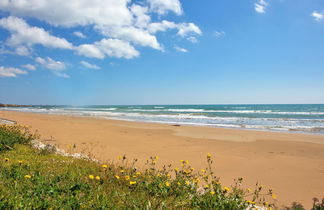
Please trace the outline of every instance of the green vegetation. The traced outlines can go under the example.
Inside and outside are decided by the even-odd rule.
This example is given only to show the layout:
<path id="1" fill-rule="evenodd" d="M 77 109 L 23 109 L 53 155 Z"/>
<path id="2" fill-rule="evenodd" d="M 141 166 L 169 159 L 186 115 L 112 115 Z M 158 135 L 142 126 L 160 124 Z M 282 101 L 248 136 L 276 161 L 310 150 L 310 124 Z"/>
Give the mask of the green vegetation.
<path id="1" fill-rule="evenodd" d="M 29 209 L 39 208 L 48 209 L 77 209 L 81 208 L 94 209 L 245 209 L 249 206 L 266 206 L 270 209 L 274 207 L 273 203 L 265 202 L 264 196 L 274 201 L 277 196 L 270 190 L 263 194 L 263 187 L 257 184 L 254 190 L 242 188 L 242 178 L 236 180 L 232 186 L 223 187 L 211 169 L 212 159 L 211 155 L 207 153 L 208 168 L 197 170 L 191 167 L 188 161 L 181 160 L 181 168 L 171 168 L 171 164 L 160 169 L 156 168 L 157 157 L 152 157 L 147 160 L 146 167 L 143 171 L 138 171 L 135 166 L 136 160 L 129 160 L 124 156 L 119 158 L 118 163 L 110 163 L 100 164 L 89 160 L 66 157 L 36 149 L 31 146 L 31 140 L 38 136 L 30 134 L 28 128 L 20 126 L 0 126 L 0 209 L 24 208 Z"/>

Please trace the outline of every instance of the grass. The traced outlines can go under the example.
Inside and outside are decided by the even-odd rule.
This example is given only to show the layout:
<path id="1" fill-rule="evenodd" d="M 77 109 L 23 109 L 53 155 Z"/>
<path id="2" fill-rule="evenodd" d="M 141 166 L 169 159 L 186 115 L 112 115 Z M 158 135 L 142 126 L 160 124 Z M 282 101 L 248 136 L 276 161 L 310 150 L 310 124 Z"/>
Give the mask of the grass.
<path id="1" fill-rule="evenodd" d="M 99 163 L 88 160 L 62 156 L 36 149 L 31 146 L 31 140 L 37 136 L 30 133 L 27 127 L 20 126 L 0 126 L 0 209 L 15 209 L 19 208 L 30 209 L 139 209 L 243 209 L 256 206 L 265 206 L 270 209 L 275 207 L 273 202 L 267 202 L 265 198 L 275 201 L 276 195 L 270 190 L 264 192 L 263 187 L 257 184 L 254 189 L 242 189 L 242 178 L 237 179 L 232 186 L 223 187 L 211 169 L 212 159 L 211 155 L 207 154 L 206 159 L 209 167 L 199 170 L 193 169 L 186 160 L 181 160 L 181 168 L 173 168 L 169 165 L 162 168 L 156 168 L 157 157 L 152 157 L 147 160 L 146 167 L 143 171 L 138 171 L 135 166 L 137 160 L 128 160 L 125 156 L 119 157 L 118 163 Z"/>

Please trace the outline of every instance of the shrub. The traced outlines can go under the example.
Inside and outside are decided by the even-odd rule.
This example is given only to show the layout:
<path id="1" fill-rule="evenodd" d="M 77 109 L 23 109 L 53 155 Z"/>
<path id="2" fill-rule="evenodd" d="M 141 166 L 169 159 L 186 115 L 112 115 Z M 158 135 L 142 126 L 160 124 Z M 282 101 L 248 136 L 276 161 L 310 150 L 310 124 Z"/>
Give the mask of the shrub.
<path id="1" fill-rule="evenodd" d="M 31 140 L 32 140 L 37 137 L 36 136 L 35 134 L 32 134 L 27 126 L 15 125 L 9 125 L 3 124 L 5 125 L 0 125 L 0 152 L 2 152 L 6 150 L 13 149 L 14 145 L 17 144 L 30 144 Z"/>

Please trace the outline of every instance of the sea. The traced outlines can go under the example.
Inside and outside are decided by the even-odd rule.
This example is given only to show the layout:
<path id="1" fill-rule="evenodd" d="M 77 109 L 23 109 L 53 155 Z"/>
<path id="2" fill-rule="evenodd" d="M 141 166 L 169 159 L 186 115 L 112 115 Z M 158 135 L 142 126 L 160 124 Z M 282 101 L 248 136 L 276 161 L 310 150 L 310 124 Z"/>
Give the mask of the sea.
<path id="1" fill-rule="evenodd" d="M 324 134 L 324 104 L 282 104 L 260 105 L 256 104 L 252 105 L 238 104 L 236 105 L 114 105 L 70 106 L 53 106 L 47 105 L 27 107 L 10 107 L 0 108 L 0 110 L 12 110 L 26 112 L 80 116 L 86 116 L 100 118 L 156 123 L 160 123 L 176 125 L 185 125 L 204 126 L 230 128 L 259 130 L 272 131 L 302 133 Z"/>

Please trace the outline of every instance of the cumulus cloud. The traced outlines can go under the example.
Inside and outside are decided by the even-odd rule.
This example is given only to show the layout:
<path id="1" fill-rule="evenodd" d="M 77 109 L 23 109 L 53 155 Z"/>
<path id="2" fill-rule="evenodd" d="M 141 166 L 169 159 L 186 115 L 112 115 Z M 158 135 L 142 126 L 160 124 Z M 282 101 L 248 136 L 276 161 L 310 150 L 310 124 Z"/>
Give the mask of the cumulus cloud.
<path id="1" fill-rule="evenodd" d="M 188 52 L 188 50 L 184 48 L 178 46 L 174 46 L 174 49 L 180 52 Z"/>
<path id="2" fill-rule="evenodd" d="M 178 0 L 148 0 L 148 3 L 149 1 L 151 11 L 156 12 L 161 15 L 165 14 L 170 11 L 174 12 L 175 14 L 180 15 L 183 13 L 180 1 Z"/>
<path id="3" fill-rule="evenodd" d="M 30 51 L 27 47 L 23 46 L 19 46 L 15 49 L 15 53 L 22 56 L 26 56 L 30 55 Z"/>
<path id="4" fill-rule="evenodd" d="M 115 38 L 127 41 L 127 42 L 131 42 L 138 45 L 150 47 L 158 50 L 162 50 L 162 49 L 155 36 L 154 36 L 147 31 L 138 28 L 132 27 L 111 27 L 113 28 L 108 27 L 105 27 L 101 28 L 102 33 L 108 36 L 109 37 Z"/>
<path id="5" fill-rule="evenodd" d="M 127 42 L 117 39 L 103 39 L 100 41 L 96 42 L 93 44 L 86 44 L 80 45 L 77 49 L 78 54 L 88 57 L 103 59 L 107 56 L 120 58 L 124 58 L 128 59 L 133 58 L 139 56 L 139 52 L 131 45 Z"/>
<path id="6" fill-rule="evenodd" d="M 321 21 L 324 17 L 324 12 L 320 13 L 320 12 L 315 11 L 310 15 L 317 21 Z"/>
<path id="7" fill-rule="evenodd" d="M 60 0 L 21 0 L 17 1 L 7 0 L 2 0 L 0 3 L 0 9 L 6 11 L 16 16 L 27 17 L 33 17 L 47 22 L 55 26 L 73 27 L 74 26 L 99 25 L 129 25 L 132 21 L 132 15 L 127 6 L 130 0 L 97 0 L 93 1 L 85 0 L 68 0 L 64 1 Z"/>
<path id="8" fill-rule="evenodd" d="M 34 60 L 38 63 L 44 68 L 45 68 L 52 71 L 55 75 L 60 77 L 69 78 L 70 76 L 62 72 L 66 69 L 66 67 L 64 63 L 60 61 L 56 61 L 49 57 L 44 58 L 38 57 Z"/>
<path id="9" fill-rule="evenodd" d="M 254 4 L 255 8 L 254 6 L 256 12 L 259 13 L 264 14 L 262 13 L 266 13 L 266 8 L 268 5 L 268 3 L 264 0 L 259 0 Z"/>
<path id="10" fill-rule="evenodd" d="M 29 70 L 34 71 L 36 70 L 36 67 L 34 65 L 30 64 L 26 64 L 21 66 L 22 67 Z"/>
<path id="11" fill-rule="evenodd" d="M 21 0 L 17 1 L 7 0 L 0 0 L 0 10 L 15 16 L 2 19 L 2 26 L 11 31 L 11 37 L 6 41 L 12 45 L 25 45 L 30 48 L 33 44 L 40 44 L 46 47 L 69 49 L 73 49 L 80 55 L 102 59 L 108 56 L 122 58 L 133 58 L 139 56 L 139 52 L 134 48 L 137 46 L 149 47 L 157 50 L 164 51 L 156 36 L 156 33 L 174 29 L 178 36 L 185 38 L 194 37 L 187 40 L 195 41 L 194 35 L 203 35 L 198 26 L 193 23 L 177 23 L 167 20 L 163 20 L 161 16 L 171 12 L 181 16 L 183 13 L 180 0 L 149 0 L 138 3 L 137 1 L 125 0 L 97 0 L 93 1 L 83 0 L 70 0 L 66 1 L 58 0 Z M 42 28 L 29 26 L 22 18 L 27 17 L 35 18 L 56 27 L 66 28 L 81 27 L 87 26 L 92 28 L 97 33 L 104 36 L 104 39 L 96 41 L 93 43 L 83 43 L 78 46 L 74 46 L 63 38 L 55 37 Z M 72 33 L 82 39 L 86 36 L 78 30 Z M 158 21 L 152 19 L 157 17 L 153 13 L 159 14 Z M 27 51 L 19 53 L 27 55 Z M 121 49 L 114 47 L 118 45 Z"/>
<path id="12" fill-rule="evenodd" d="M 29 26 L 23 19 L 11 16 L 4 18 L 0 19 L 0 26 L 8 30 L 12 33 L 9 39 L 6 41 L 8 45 L 15 46 L 19 46 L 24 45 L 31 46 L 35 44 L 40 44 L 47 47 L 55 48 L 70 49 L 72 48 L 72 44 L 67 41 L 67 40 L 50 35 L 49 33 L 42 28 L 34 27 Z"/>
<path id="13" fill-rule="evenodd" d="M 165 20 L 161 21 L 163 22 L 154 22 L 149 24 L 148 26 L 148 30 L 149 32 L 154 34 L 160 31 L 164 32 L 165 31 L 169 29 L 179 28 L 178 27 L 178 25 L 176 23 Z"/>
<path id="14" fill-rule="evenodd" d="M 83 33 L 79 31 L 77 31 L 73 32 L 74 35 L 80 38 L 86 38 L 86 37 Z"/>
<path id="15" fill-rule="evenodd" d="M 80 64 L 87 68 L 94 69 L 102 69 L 98 66 L 93 64 L 91 64 L 85 61 L 80 61 Z"/>
<path id="16" fill-rule="evenodd" d="M 135 26 L 142 28 L 145 28 L 151 20 L 151 18 L 148 14 L 148 7 L 144 7 L 137 5 L 132 5 L 130 9 L 133 14 L 135 18 Z"/>
<path id="17" fill-rule="evenodd" d="M 183 24 L 179 24 L 178 27 L 179 30 L 177 34 L 183 37 L 191 34 L 196 34 L 201 35 L 202 33 L 198 26 L 197 26 L 193 23 L 181 23 Z"/>
<path id="18" fill-rule="evenodd" d="M 15 77 L 20 74 L 27 74 L 27 72 L 17 68 L 7 67 L 0 66 L 0 77 Z"/>

